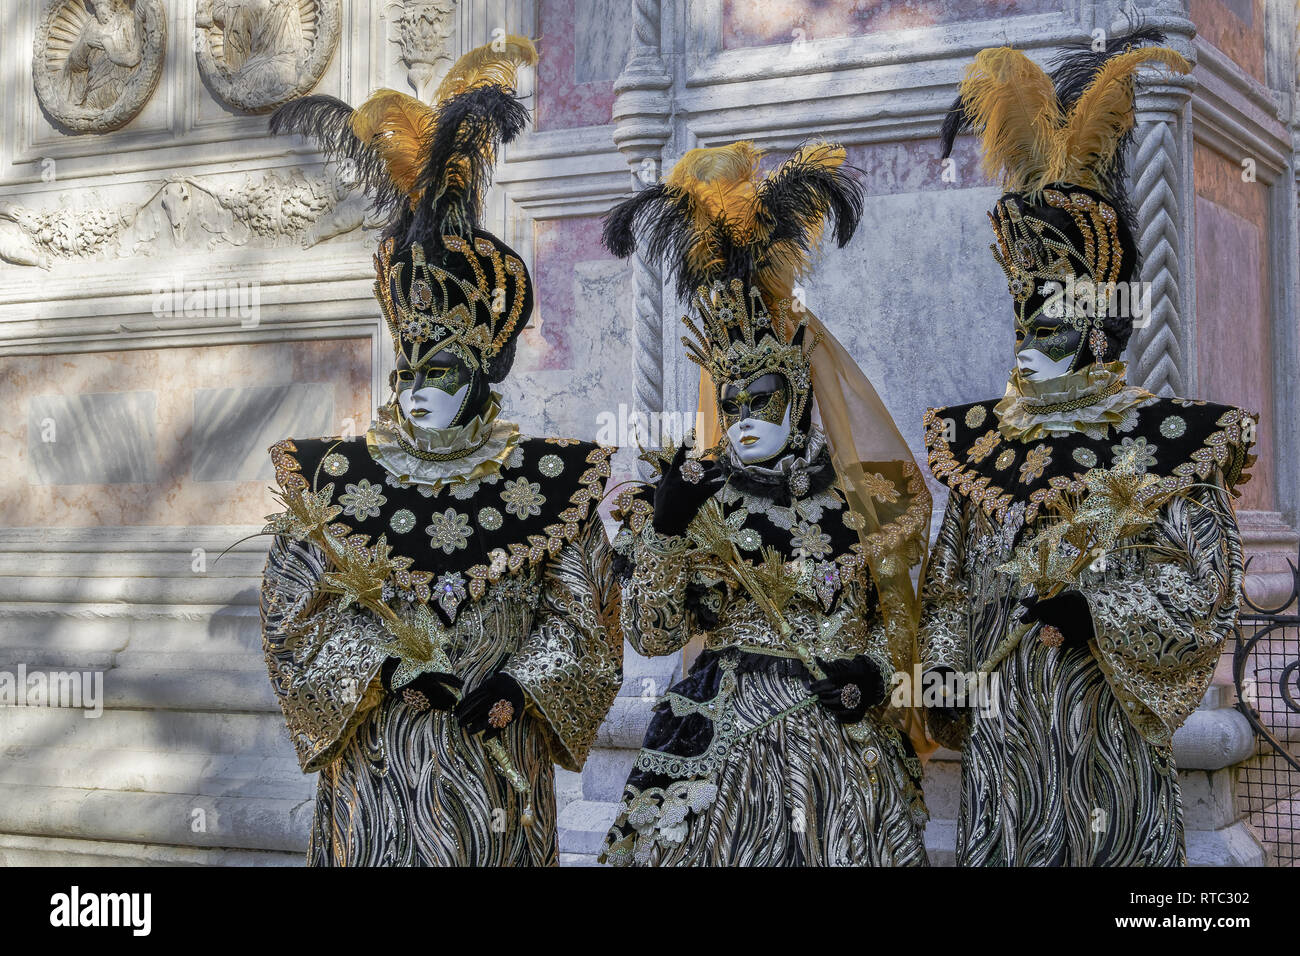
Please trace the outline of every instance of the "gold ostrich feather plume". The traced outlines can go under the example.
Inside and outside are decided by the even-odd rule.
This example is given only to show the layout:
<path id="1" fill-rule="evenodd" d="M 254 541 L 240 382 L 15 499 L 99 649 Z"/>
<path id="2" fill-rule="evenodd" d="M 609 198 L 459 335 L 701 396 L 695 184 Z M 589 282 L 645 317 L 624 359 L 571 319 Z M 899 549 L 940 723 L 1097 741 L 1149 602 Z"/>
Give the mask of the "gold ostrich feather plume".
<path id="1" fill-rule="evenodd" d="M 822 143 L 804 144 L 778 168 L 761 177 L 757 171 L 764 152 L 751 141 L 741 141 L 724 146 L 691 149 L 677 162 L 663 183 L 670 191 L 691 196 L 692 238 L 687 254 L 691 269 L 702 274 L 714 272 L 724 263 L 725 246 L 745 247 L 766 246 L 759 258 L 765 267 L 754 277 L 767 291 L 803 272 L 808 262 L 807 245 L 818 242 L 828 213 L 828 203 L 815 201 L 791 205 L 786 214 L 797 219 L 804 231 L 802 241 L 771 240 L 775 221 L 764 195 L 796 169 L 805 173 L 813 169 L 834 169 L 843 165 L 847 156 L 844 147 Z"/>
<path id="2" fill-rule="evenodd" d="M 1005 47 L 982 50 L 967 69 L 960 88 L 960 96 L 973 127 L 981 139 L 984 172 L 994 178 L 1001 178 L 1006 190 L 1037 196 L 1050 183 L 1065 182 L 1093 190 L 1100 187 L 1099 171 L 1113 160 L 1119 144 L 1135 122 L 1133 76 L 1141 65 L 1155 61 L 1176 72 L 1187 73 L 1192 68 L 1185 58 L 1171 48 L 1154 46 L 1130 50 L 1108 59 L 1066 115 L 1062 115 L 1051 77 L 1021 51 Z"/>
<path id="3" fill-rule="evenodd" d="M 434 101 L 440 103 L 454 96 L 480 85 L 497 85 L 511 89 L 515 86 L 518 67 L 533 66 L 538 63 L 538 54 L 534 44 L 529 38 L 516 35 L 507 35 L 504 40 L 484 45 L 469 51 L 456 61 L 435 92 Z"/>
<path id="4" fill-rule="evenodd" d="M 390 89 L 381 89 L 372 94 L 352 115 L 352 131 L 360 142 L 371 144 L 383 159 L 395 184 L 416 203 L 422 194 L 417 183 L 433 139 L 439 106 L 458 95 L 480 86 L 494 85 L 513 88 L 519 65 L 536 65 L 538 57 L 534 44 L 526 37 L 510 35 L 504 41 L 475 48 L 459 58 L 437 88 L 431 106 L 411 95 Z M 453 184 L 465 177 L 455 168 L 468 162 L 462 158 L 447 171 Z M 489 164 L 495 157 L 483 157 Z"/>
<path id="5" fill-rule="evenodd" d="M 432 138 L 437 110 L 412 96 L 390 89 L 380 89 L 373 94 L 354 112 L 351 122 L 353 133 L 361 142 L 370 144 L 383 159 L 395 184 L 408 196 L 416 192 L 416 183 L 422 168 L 424 151 Z"/>
<path id="6" fill-rule="evenodd" d="M 1063 127 L 1053 135 L 1053 145 L 1044 174 L 1043 184 L 1055 181 L 1076 182 L 1089 171 L 1109 163 L 1123 134 L 1133 127 L 1135 120 L 1132 77 L 1140 66 L 1151 61 L 1159 62 L 1171 71 L 1184 74 L 1189 73 L 1192 67 L 1180 53 L 1165 47 L 1150 47 L 1132 50 L 1113 57 L 1104 64 L 1095 79 L 1080 96 L 1064 121 Z"/>

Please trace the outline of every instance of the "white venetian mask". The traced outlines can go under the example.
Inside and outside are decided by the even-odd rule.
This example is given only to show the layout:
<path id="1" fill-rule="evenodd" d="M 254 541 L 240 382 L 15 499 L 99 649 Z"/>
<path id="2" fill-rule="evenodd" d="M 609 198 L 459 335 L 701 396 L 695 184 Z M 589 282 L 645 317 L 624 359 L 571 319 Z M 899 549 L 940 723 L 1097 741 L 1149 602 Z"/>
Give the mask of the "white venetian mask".
<path id="1" fill-rule="evenodd" d="M 745 464 L 760 462 L 773 458 L 781 452 L 787 443 L 791 433 L 790 420 L 790 409 L 788 403 L 782 422 L 778 424 L 760 418 L 748 417 L 733 424 L 727 431 L 728 439 L 738 459 Z"/>
<path id="2" fill-rule="evenodd" d="M 467 383 L 452 394 L 433 386 L 426 386 L 418 389 L 406 388 L 398 392 L 397 400 L 403 418 L 415 431 L 445 429 L 452 423 L 464 404 L 471 384 Z"/>

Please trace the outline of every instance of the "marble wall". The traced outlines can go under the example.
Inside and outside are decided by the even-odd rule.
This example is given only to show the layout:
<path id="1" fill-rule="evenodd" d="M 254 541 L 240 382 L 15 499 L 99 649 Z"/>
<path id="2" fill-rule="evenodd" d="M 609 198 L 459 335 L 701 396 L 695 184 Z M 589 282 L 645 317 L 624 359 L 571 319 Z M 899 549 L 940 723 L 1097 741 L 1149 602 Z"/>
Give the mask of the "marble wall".
<path id="1" fill-rule="evenodd" d="M 993 20 L 1031 13 L 1050 12 L 1061 6 L 1041 0 L 846 0 L 842 2 L 820 3 L 803 0 L 724 0 L 724 40 L 728 48 L 758 46 L 795 40 L 806 41 L 930 27 L 973 20 Z"/>
<path id="2" fill-rule="evenodd" d="M 1005 279 L 988 249 L 993 237 L 986 214 L 999 192 L 981 173 L 972 138 L 959 140 L 946 182 L 937 138 L 877 143 L 851 148 L 848 161 L 863 171 L 867 197 L 859 235 L 843 251 L 827 247 L 809 285 L 809 307 L 823 318 L 860 363 L 889 408 L 902 433 L 923 463 L 921 417 L 927 407 L 948 405 L 1001 394 L 1009 373 L 1014 335 L 1010 309 L 1005 302 Z M 934 240 L 938 230 L 945 234 L 942 248 Z M 830 308 L 825 314 L 817 306 L 824 300 Z"/>
<path id="3" fill-rule="evenodd" d="M 578 217 L 537 223 L 534 276 L 537 306 L 532 320 L 522 335 L 514 369 L 502 386 L 506 413 L 518 421 L 525 432 L 537 435 L 558 435 L 627 446 L 626 438 L 604 427 L 611 417 L 617 419 L 620 403 L 629 408 L 625 371 L 633 364 L 631 318 L 624 306 L 630 290 L 627 266 L 605 251 L 599 241 L 601 223 L 597 217 Z M 635 449 L 623 446 L 613 460 L 611 484 L 633 476 Z M 601 508 L 607 514 L 613 501 L 606 501 Z"/>
<path id="4" fill-rule="evenodd" d="M 1266 83 L 1265 65 L 1268 43 L 1266 0 L 1190 0 L 1190 14 L 1201 38 L 1223 52 L 1257 81 Z"/>
<path id="5" fill-rule="evenodd" d="M 106 671 L 107 710 L 98 722 L 55 712 L 0 712 L 0 862 L 291 862 L 299 858 L 313 779 L 298 773 L 261 664 L 256 598 L 266 540 L 255 537 L 214 558 L 271 512 L 266 446 L 284 436 L 362 432 L 385 391 L 392 358 L 374 300 L 365 202 L 301 141 L 268 137 L 253 94 L 274 98 L 272 86 L 211 80 L 214 60 L 192 49 L 200 3 L 169 3 L 158 85 L 141 108 L 111 129 L 70 129 L 41 106 L 32 54 L 42 11 L 74 0 L 47 0 L 0 9 L 0 446 L 0 461 L 20 492 L 0 497 L 0 665 L 58 664 Z M 521 82 L 534 127 L 503 154 L 486 220 L 528 260 L 539 305 L 504 390 L 507 412 L 529 432 L 628 443 L 628 412 L 667 410 L 690 420 L 699 377 L 678 343 L 680 309 L 650 263 L 615 261 L 599 245 L 602 212 L 691 147 L 754 138 L 776 161 L 804 138 L 843 140 L 868 189 L 862 229 L 847 248 L 820 251 L 805 299 L 861 361 L 919 458 L 923 409 L 1000 393 L 1011 363 L 1011 318 L 985 212 L 997 196 L 966 137 L 948 166 L 939 163 L 937 129 L 965 65 L 979 47 L 1014 42 L 1042 58 L 1058 43 L 1116 23 L 1125 4 L 1108 0 L 572 0 L 341 0 L 312 10 L 338 9 L 338 33 L 316 29 L 301 61 L 315 90 L 356 102 L 381 85 L 425 94 L 457 55 L 503 29 L 540 38 L 541 64 Z M 1172 360 L 1198 395 L 1262 410 L 1261 460 L 1240 504 L 1255 553 L 1294 554 L 1300 436 L 1286 398 L 1295 362 L 1296 223 L 1292 99 L 1295 48 L 1279 0 L 1151 0 L 1136 5 L 1172 26 L 1175 42 L 1199 60 L 1193 90 L 1156 91 L 1140 108 L 1167 132 L 1140 172 L 1156 170 L 1143 240 L 1176 263 L 1160 275 L 1181 294 L 1169 326 Z M 585 774 L 560 776 L 564 860 L 587 861 L 604 831 L 650 709 L 644 688 L 670 681 L 681 661 L 628 658 L 627 681 Z M 257 316 L 158 308 L 158 290 L 176 282 L 256 291 Z M 957 766 L 948 758 L 932 763 L 933 807 L 951 810 Z M 1244 183 L 1232 143 L 1250 141 L 1260 180 Z M 939 818 L 930 829 L 936 860 L 951 851 L 951 829 Z M 614 482 L 635 475 L 634 447 L 616 458 Z M 314 38 L 335 38 L 323 62 Z"/>
<path id="6" fill-rule="evenodd" d="M 370 343 L 355 338 L 313 341 L 26 356 L 0 356 L 0 417 L 10 425 L 0 430 L 0 455 L 24 487 L 23 494 L 0 498 L 0 527 L 78 527 L 228 525 L 254 524 L 273 507 L 265 486 L 272 475 L 267 448 L 288 435 L 315 436 L 364 431 L 371 419 Z"/>
<path id="7" fill-rule="evenodd" d="M 1195 150 L 1196 187 L 1197 343 L 1199 396 L 1239 406 L 1266 416 L 1256 448 L 1258 461 L 1237 505 L 1242 509 L 1275 510 L 1279 507 L 1277 493 L 1277 429 L 1266 422 L 1277 413 L 1272 367 L 1280 344 L 1272 331 L 1276 320 L 1271 293 L 1273 277 L 1269 248 L 1272 225 L 1266 184 L 1244 181 L 1240 159 L 1228 157 L 1203 145 Z"/>
<path id="8" fill-rule="evenodd" d="M 614 99 L 614 83 L 630 52 L 633 4 L 624 0 L 541 0 L 539 14 L 543 57 L 538 67 L 539 93 L 535 119 L 536 129 L 553 130 L 602 125 L 609 122 Z"/>

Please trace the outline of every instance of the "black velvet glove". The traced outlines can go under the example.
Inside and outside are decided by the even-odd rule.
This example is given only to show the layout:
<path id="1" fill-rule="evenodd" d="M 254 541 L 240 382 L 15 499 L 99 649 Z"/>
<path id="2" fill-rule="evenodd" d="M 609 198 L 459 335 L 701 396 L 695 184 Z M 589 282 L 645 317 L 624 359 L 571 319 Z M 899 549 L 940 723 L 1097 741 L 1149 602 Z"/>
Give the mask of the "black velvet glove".
<path id="1" fill-rule="evenodd" d="M 724 480 L 719 466 L 713 461 L 686 458 L 687 447 L 683 445 L 677 452 L 671 464 L 655 487 L 654 502 L 653 527 L 660 534 L 670 536 L 683 534 L 704 503 L 717 492 Z M 687 478 L 699 478 L 693 482 Z"/>
<path id="2" fill-rule="evenodd" d="M 842 723 L 855 723 L 862 719 L 867 709 L 881 703 L 885 697 L 886 688 L 884 678 L 875 664 L 863 654 L 850 659 L 842 659 L 829 662 L 816 658 L 817 662 L 826 675 L 825 679 L 812 682 L 810 688 L 821 704 L 825 707 Z"/>
<path id="3" fill-rule="evenodd" d="M 456 708 L 455 714 L 463 729 L 471 735 L 482 734 L 487 740 L 499 737 L 508 725 L 522 716 L 525 701 L 522 688 L 514 678 L 499 672 L 487 678 L 464 697 Z"/>
<path id="4" fill-rule="evenodd" d="M 1053 597 L 1040 600 L 1032 597 L 1023 598 L 1019 603 L 1025 610 L 1021 621 L 1055 627 L 1062 635 L 1065 646 L 1081 647 L 1094 637 L 1094 628 L 1088 603 L 1080 592 L 1068 589 Z"/>
<path id="5" fill-rule="evenodd" d="M 411 705 L 421 711 L 430 709 L 448 711 L 456 705 L 457 692 L 463 685 L 463 680 L 453 674 L 427 672 L 419 675 L 408 683 L 395 687 L 391 684 L 393 676 L 401 660 L 396 657 L 388 657 L 382 666 L 380 675 L 382 685 L 386 692 L 399 694 Z"/>

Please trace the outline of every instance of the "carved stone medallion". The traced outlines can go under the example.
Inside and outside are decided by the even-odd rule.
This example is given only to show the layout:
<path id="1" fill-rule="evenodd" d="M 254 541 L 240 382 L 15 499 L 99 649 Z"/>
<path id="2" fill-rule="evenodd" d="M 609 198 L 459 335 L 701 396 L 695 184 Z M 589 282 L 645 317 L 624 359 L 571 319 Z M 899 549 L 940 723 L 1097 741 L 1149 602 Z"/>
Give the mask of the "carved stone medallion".
<path id="1" fill-rule="evenodd" d="M 341 27 L 340 0 L 197 0 L 195 50 L 202 78 L 218 100 L 240 111 L 265 114 L 288 100 L 309 92 L 320 80 L 337 46 Z"/>
<path id="2" fill-rule="evenodd" d="M 137 116 L 155 90 L 162 72 L 166 42 L 166 14 L 161 0 L 41 0 L 41 10 L 34 41 L 33 78 L 37 98 L 49 117 L 70 132 L 101 133 L 119 129 Z"/>

